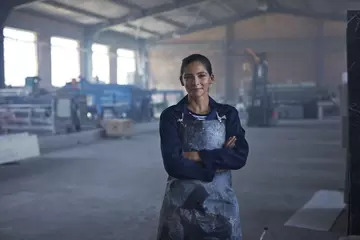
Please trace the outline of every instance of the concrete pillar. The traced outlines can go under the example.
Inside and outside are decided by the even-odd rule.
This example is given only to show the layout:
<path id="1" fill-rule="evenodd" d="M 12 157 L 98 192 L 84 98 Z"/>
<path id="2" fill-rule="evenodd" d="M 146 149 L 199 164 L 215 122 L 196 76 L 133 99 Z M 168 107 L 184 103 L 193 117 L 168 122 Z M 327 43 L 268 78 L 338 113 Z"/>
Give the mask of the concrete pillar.
<path id="1" fill-rule="evenodd" d="M 93 76 L 92 75 L 92 47 L 94 35 L 92 33 L 85 31 L 84 38 L 82 42 L 81 41 L 80 46 L 81 52 L 80 50 L 81 57 L 80 55 L 81 63 L 81 75 L 86 79 L 89 81 L 91 81 Z"/>
<path id="2" fill-rule="evenodd" d="M 146 48 L 144 48 L 144 56 L 143 54 L 144 60 L 144 70 L 145 86 L 148 90 L 149 89 L 151 88 L 150 75 L 149 57 L 148 53 L 148 49 Z"/>
<path id="3" fill-rule="evenodd" d="M 316 85 L 320 88 L 326 86 L 325 79 L 324 80 L 325 74 L 325 48 L 324 27 L 324 21 L 316 21 L 317 30 L 314 43 L 314 48 L 315 70 L 315 77 Z"/>
<path id="4" fill-rule="evenodd" d="M 109 53 L 110 59 L 110 83 L 115 84 L 117 84 L 117 48 L 113 46 L 111 46 L 110 49 L 110 55 Z"/>
<path id="5" fill-rule="evenodd" d="M 10 13 L 11 9 L 10 7 L 6 7 L 5 4 L 3 4 L 0 9 L 0 30 L 1 28 L 0 35 L 0 89 L 3 88 L 5 88 L 5 82 L 4 63 L 4 43 L 3 30 L 5 22 L 7 18 Z"/>
<path id="6" fill-rule="evenodd" d="M 138 47 L 136 53 L 136 78 L 138 78 L 138 83 L 140 87 L 145 88 L 149 88 L 149 83 L 147 73 L 148 69 L 147 64 L 147 51 L 145 46 L 143 42 L 142 41 L 138 41 Z"/>
<path id="7" fill-rule="evenodd" d="M 348 80 L 348 104 L 349 128 L 348 132 L 349 136 L 348 146 L 349 160 L 349 170 L 348 174 L 350 187 L 349 188 L 349 227 L 348 235 L 360 235 L 360 156 L 359 141 L 360 131 L 359 124 L 360 118 L 358 113 L 360 104 L 359 92 L 360 86 L 359 78 L 360 76 L 360 68 L 356 67 L 356 65 L 360 60 L 360 34 L 358 30 L 358 22 L 356 19 L 360 13 L 360 12 L 355 10 L 353 11 L 348 11 L 347 18 L 347 58 Z"/>
<path id="8" fill-rule="evenodd" d="M 226 33 L 224 45 L 225 59 L 224 64 L 225 62 L 224 70 L 225 68 L 225 82 L 224 80 L 225 88 L 225 101 L 228 102 L 232 102 L 236 100 L 237 94 L 237 90 L 235 87 L 234 80 L 235 82 L 234 75 L 234 64 L 232 54 L 234 38 L 234 24 L 228 24 L 226 27 Z"/>
<path id="9" fill-rule="evenodd" d="M 52 82 L 51 55 L 51 40 L 50 42 L 51 36 L 49 35 L 37 33 L 37 43 L 38 49 L 37 53 L 38 61 L 38 74 L 41 79 L 40 86 L 47 89 L 52 88 Z"/>

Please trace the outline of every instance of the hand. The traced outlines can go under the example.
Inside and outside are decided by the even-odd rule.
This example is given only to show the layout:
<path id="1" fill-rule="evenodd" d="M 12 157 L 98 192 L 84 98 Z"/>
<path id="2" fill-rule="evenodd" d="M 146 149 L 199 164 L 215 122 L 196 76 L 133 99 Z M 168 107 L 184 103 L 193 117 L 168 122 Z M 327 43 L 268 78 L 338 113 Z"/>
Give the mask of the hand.
<path id="1" fill-rule="evenodd" d="M 227 141 L 224 146 L 226 148 L 231 148 L 235 147 L 235 143 L 237 139 L 235 138 L 237 137 L 233 136 L 231 137 L 227 140 Z"/>
<path id="2" fill-rule="evenodd" d="M 189 159 L 194 161 L 199 162 L 201 161 L 199 153 L 194 151 L 195 152 L 184 152 L 183 156 L 184 154 L 184 158 L 185 157 Z"/>

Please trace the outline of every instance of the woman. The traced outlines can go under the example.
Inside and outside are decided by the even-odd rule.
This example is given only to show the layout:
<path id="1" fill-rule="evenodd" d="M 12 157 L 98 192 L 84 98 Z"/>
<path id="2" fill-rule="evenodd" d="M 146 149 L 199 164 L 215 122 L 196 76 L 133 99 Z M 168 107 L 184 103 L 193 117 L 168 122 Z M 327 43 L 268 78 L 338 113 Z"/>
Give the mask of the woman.
<path id="1" fill-rule="evenodd" d="M 160 127 L 161 149 L 165 169 L 169 176 L 159 222 L 158 240 L 203 240 L 207 239 L 232 240 L 241 240 L 241 233 L 238 203 L 231 182 L 231 170 L 238 170 L 245 165 L 248 154 L 248 144 L 244 137 L 245 133 L 241 126 L 237 110 L 229 105 L 219 104 L 209 97 L 209 90 L 211 85 L 215 80 L 210 61 L 204 56 L 197 54 L 193 54 L 182 60 L 180 81 L 187 91 L 188 95 L 177 104 L 164 110 L 160 118 Z"/>

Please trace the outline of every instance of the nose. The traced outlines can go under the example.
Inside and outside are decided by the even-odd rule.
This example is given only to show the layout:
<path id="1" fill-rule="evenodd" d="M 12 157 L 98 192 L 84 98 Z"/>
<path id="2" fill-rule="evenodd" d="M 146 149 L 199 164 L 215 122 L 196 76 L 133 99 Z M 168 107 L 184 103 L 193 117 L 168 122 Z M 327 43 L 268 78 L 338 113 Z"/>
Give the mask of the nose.
<path id="1" fill-rule="evenodd" d="M 200 85 L 200 78 L 196 76 L 194 78 L 193 84 L 196 86 Z"/>

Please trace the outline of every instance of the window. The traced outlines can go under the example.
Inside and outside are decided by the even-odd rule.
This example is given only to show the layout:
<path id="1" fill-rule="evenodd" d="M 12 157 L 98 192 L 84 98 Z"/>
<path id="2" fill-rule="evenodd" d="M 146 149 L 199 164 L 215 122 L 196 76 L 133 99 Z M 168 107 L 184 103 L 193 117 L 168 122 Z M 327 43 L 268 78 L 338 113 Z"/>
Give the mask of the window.
<path id="1" fill-rule="evenodd" d="M 134 84 L 135 80 L 136 64 L 136 60 L 135 51 L 126 49 L 118 49 L 117 52 L 117 83 L 120 84 Z"/>
<path id="2" fill-rule="evenodd" d="M 93 44 L 92 47 L 92 74 L 94 78 L 98 78 L 101 82 L 108 83 L 110 83 L 110 65 L 109 48 L 108 46 L 99 44 Z"/>
<path id="3" fill-rule="evenodd" d="M 10 28 L 6 27 L 3 31 L 4 39 L 4 52 L 5 84 L 13 86 L 25 86 L 25 78 L 31 76 L 38 76 L 38 68 L 37 45 L 37 38 L 35 33 L 18 29 Z"/>
<path id="4" fill-rule="evenodd" d="M 79 43 L 75 40 L 57 37 L 52 37 L 51 40 L 51 82 L 54 87 L 60 87 L 64 86 L 68 82 L 69 82 L 74 78 L 78 78 L 80 75 L 80 60 Z"/>

